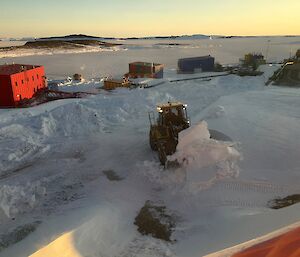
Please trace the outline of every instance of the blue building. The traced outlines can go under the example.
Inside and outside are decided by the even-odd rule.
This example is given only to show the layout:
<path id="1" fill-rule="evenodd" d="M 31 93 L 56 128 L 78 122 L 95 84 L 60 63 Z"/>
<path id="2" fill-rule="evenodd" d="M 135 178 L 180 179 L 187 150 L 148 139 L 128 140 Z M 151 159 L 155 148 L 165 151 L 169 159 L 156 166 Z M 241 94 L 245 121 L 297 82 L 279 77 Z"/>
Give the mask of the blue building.
<path id="1" fill-rule="evenodd" d="M 209 55 L 208 56 L 198 57 L 187 58 L 179 59 L 178 62 L 178 73 L 186 73 L 205 72 L 214 71 L 214 69 L 215 59 Z"/>

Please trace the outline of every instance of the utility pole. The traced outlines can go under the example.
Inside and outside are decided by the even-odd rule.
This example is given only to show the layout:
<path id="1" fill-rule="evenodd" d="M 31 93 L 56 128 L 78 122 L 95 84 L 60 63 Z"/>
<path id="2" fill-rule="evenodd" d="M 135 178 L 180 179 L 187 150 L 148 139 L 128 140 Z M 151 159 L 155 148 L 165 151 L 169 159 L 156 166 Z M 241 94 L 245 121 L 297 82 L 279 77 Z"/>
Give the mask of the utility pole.
<path id="1" fill-rule="evenodd" d="M 267 63 L 269 51 L 270 45 L 271 40 L 268 40 L 267 43 L 266 56 L 266 61 Z"/>

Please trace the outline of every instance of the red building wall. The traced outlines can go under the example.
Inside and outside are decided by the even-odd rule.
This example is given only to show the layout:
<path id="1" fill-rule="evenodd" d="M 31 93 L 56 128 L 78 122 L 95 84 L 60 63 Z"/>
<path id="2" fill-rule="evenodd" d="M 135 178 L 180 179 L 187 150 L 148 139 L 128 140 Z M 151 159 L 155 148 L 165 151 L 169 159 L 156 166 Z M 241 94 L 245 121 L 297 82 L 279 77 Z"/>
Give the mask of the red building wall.
<path id="1" fill-rule="evenodd" d="M 33 69 L 21 72 L 21 73 L 11 75 L 11 83 L 12 85 L 14 102 L 16 103 L 25 98 L 29 99 L 39 90 L 45 87 L 45 77 L 44 68 L 42 67 L 38 67 Z"/>
<path id="2" fill-rule="evenodd" d="M 17 73 L 4 75 L 0 75 L 0 106 L 10 107 L 18 105 L 19 102 L 24 99 L 28 99 L 32 98 L 37 91 L 46 87 L 45 78 L 45 72 L 43 66 L 39 66 L 29 69 L 29 68 Z M 26 65 L 23 66 L 26 67 Z"/>
<path id="3" fill-rule="evenodd" d="M 10 107 L 15 105 L 13 97 L 13 94 L 11 85 L 10 76 L 8 75 L 0 75 L 0 106 L 6 107 Z"/>

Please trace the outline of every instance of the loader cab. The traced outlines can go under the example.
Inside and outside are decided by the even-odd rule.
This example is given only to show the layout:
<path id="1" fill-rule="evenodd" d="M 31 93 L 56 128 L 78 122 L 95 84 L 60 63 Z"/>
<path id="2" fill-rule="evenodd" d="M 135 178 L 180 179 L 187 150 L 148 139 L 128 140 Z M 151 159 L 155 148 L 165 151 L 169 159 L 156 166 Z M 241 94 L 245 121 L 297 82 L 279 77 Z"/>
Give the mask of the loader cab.
<path id="1" fill-rule="evenodd" d="M 158 117 L 157 120 L 157 124 L 161 126 L 170 126 L 168 125 L 180 126 L 189 127 L 189 120 L 187 114 L 187 108 L 186 110 L 187 105 L 180 102 L 169 102 L 166 104 L 162 104 L 157 106 Z"/>

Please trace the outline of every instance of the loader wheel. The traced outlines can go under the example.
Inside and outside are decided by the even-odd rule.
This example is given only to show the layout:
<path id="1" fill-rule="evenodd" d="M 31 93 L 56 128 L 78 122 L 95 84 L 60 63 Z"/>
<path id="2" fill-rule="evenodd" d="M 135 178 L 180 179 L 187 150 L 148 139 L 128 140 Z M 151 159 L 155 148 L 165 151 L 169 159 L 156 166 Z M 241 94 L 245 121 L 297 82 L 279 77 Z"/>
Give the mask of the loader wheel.
<path id="1" fill-rule="evenodd" d="M 150 130 L 149 136 L 150 146 L 153 151 L 157 151 L 158 149 L 157 148 L 157 144 L 156 144 L 154 139 L 152 135 L 151 136 L 151 132 Z"/>

